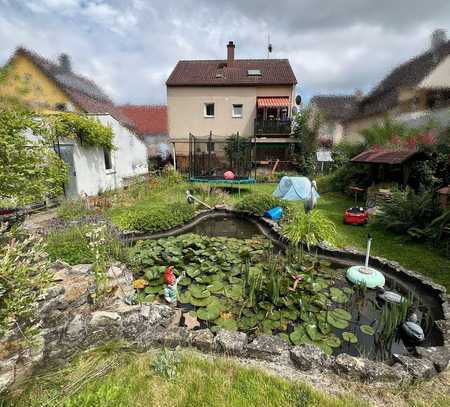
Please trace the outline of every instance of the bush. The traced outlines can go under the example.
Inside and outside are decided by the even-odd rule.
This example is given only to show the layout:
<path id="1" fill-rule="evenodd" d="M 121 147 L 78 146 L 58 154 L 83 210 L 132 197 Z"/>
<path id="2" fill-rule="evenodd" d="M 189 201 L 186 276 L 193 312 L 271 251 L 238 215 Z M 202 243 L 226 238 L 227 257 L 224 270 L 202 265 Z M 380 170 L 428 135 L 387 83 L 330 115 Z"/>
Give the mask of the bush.
<path id="1" fill-rule="evenodd" d="M 332 244 L 335 244 L 336 228 L 334 223 L 319 211 L 314 210 L 307 214 L 302 210 L 296 210 L 289 218 L 282 222 L 282 233 L 292 244 L 296 245 L 303 243 L 308 246 L 316 245 L 322 241 L 326 241 Z"/>
<path id="2" fill-rule="evenodd" d="M 21 330 L 32 334 L 31 325 L 35 302 L 52 280 L 49 271 L 49 264 L 45 250 L 45 245 L 41 239 L 35 236 L 13 236 L 9 232 L 5 238 L 9 242 L 0 248 L 0 338 L 8 330 L 18 325 Z M 0 235 L 7 229 L 0 227 Z"/>
<path id="3" fill-rule="evenodd" d="M 235 206 L 238 211 L 245 211 L 259 216 L 263 216 L 264 212 L 271 208 L 279 206 L 286 210 L 288 209 L 288 204 L 284 201 L 269 194 L 259 193 L 253 193 L 246 196 Z"/>
<path id="4" fill-rule="evenodd" d="M 326 183 L 329 190 L 328 192 L 335 192 L 350 193 L 350 186 L 357 186 L 362 188 L 366 188 L 370 186 L 371 182 L 370 176 L 367 168 L 363 165 L 352 163 L 348 163 L 335 171 L 321 183 Z"/>
<path id="5" fill-rule="evenodd" d="M 121 230 L 133 230 L 149 232 L 155 232 L 168 229 L 184 223 L 193 218 L 195 214 L 195 207 L 185 202 L 176 202 L 168 204 L 154 204 L 134 209 L 124 209 L 112 214 L 112 220 Z"/>
<path id="6" fill-rule="evenodd" d="M 57 211 L 57 216 L 62 219 L 67 220 L 75 220 L 90 214 L 90 211 L 86 207 L 85 203 L 81 200 L 64 200 L 58 208 Z"/>
<path id="7" fill-rule="evenodd" d="M 412 189 L 408 189 L 404 192 L 398 191 L 394 192 L 391 201 L 383 203 L 380 207 L 381 214 L 376 217 L 376 222 L 383 227 L 396 233 L 407 234 L 410 229 L 414 228 L 423 229 L 434 219 L 440 214 L 440 210 L 432 192 L 428 192 L 421 194 L 416 194 Z"/>

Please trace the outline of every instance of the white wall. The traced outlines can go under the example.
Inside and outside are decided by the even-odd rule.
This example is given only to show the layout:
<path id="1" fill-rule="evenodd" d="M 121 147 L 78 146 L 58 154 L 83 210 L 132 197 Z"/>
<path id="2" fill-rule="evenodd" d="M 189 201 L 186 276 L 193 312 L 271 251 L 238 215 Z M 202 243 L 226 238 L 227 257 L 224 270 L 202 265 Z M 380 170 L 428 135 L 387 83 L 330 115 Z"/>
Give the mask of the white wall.
<path id="1" fill-rule="evenodd" d="M 123 178 L 144 174 L 148 171 L 147 162 L 147 149 L 144 143 L 132 132 L 122 125 L 110 115 L 104 114 L 102 115 L 89 115 L 100 121 L 103 125 L 112 127 L 113 133 L 113 143 L 116 149 L 111 152 L 112 164 L 112 170 L 105 170 L 105 163 L 103 148 L 93 147 L 84 148 L 77 143 L 74 148 L 74 162 L 78 195 L 84 192 L 88 195 L 96 195 L 102 191 L 111 190 L 123 186 Z"/>

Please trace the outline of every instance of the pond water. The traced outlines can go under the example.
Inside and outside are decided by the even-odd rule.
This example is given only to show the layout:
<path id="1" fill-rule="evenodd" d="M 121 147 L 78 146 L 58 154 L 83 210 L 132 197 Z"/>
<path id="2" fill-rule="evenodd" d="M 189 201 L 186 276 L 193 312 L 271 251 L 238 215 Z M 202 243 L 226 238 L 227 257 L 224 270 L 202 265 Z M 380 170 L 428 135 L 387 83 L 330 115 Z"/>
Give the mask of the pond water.
<path id="1" fill-rule="evenodd" d="M 141 300 L 146 301 L 162 300 L 163 281 L 162 274 L 166 265 L 174 265 L 176 273 L 186 272 L 186 277 L 180 281 L 180 305 L 197 317 L 201 327 L 208 327 L 213 330 L 220 328 L 246 331 L 250 338 L 260 333 L 279 335 L 294 344 L 315 343 L 329 353 L 359 355 L 379 360 L 389 359 L 393 353 L 407 353 L 413 344 L 404 342 L 398 328 L 389 329 L 390 325 L 404 318 L 405 314 L 415 312 L 425 333 L 425 340 L 421 346 L 434 346 L 442 344 L 433 324 L 438 302 L 410 284 L 386 274 L 386 289 L 394 291 L 409 299 L 405 307 L 395 306 L 381 302 L 374 291 L 355 288 L 345 277 L 346 265 L 306 256 L 302 253 L 291 251 L 285 254 L 274 250 L 273 244 L 264 236 L 260 227 L 255 222 L 228 216 L 216 216 L 199 223 L 180 236 L 138 242 L 132 250 L 135 260 L 134 268 L 141 269 L 142 277 L 148 280 L 149 286 L 141 293 Z M 290 290 L 293 286 L 292 274 L 304 276 L 295 291 Z M 255 292 L 255 301 L 251 303 L 251 289 Z"/>

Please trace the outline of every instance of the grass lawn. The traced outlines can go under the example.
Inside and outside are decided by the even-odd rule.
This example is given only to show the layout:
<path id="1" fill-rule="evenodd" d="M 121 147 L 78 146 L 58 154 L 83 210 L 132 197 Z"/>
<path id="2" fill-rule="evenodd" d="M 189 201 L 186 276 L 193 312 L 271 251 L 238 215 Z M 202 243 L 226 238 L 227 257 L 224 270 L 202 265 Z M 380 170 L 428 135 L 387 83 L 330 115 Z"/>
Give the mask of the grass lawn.
<path id="1" fill-rule="evenodd" d="M 76 407 L 173 407 L 252 407 L 256 406 L 305 407 L 358 407 L 374 405 L 417 406 L 433 407 L 449 405 L 450 399 L 445 394 L 449 375 L 444 375 L 429 382 L 405 388 L 392 389 L 335 380 L 331 389 L 329 383 L 318 383 L 319 389 L 298 380 L 287 380 L 257 368 L 246 368 L 230 359 L 222 358 L 209 358 L 187 350 L 175 351 L 179 362 L 174 365 L 176 374 L 170 379 L 163 375 L 168 371 L 164 368 L 167 352 L 156 350 L 141 354 L 119 351 L 113 343 L 100 349 L 85 352 L 61 369 L 51 370 L 34 377 L 20 387 L 15 393 L 0 401 L 0 407 L 22 407 L 53 406 Z M 358 394 L 364 394 L 372 403 L 359 399 Z M 160 361 L 158 371 L 153 366 L 156 361 Z"/>

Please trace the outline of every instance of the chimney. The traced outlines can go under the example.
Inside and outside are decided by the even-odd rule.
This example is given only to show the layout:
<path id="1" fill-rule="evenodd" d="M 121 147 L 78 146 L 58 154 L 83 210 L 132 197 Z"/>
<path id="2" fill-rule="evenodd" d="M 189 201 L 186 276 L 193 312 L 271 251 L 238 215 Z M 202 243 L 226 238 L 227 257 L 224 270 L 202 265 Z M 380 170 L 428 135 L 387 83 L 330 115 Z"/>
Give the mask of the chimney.
<path id="1" fill-rule="evenodd" d="M 71 72 L 71 61 L 69 55 L 63 53 L 59 55 L 58 59 L 61 72 L 67 73 Z"/>
<path id="2" fill-rule="evenodd" d="M 439 48 L 447 42 L 447 39 L 446 30 L 442 29 L 437 29 L 432 33 L 431 38 L 431 51 L 432 51 L 435 58 L 439 58 L 438 57 L 437 53 Z"/>
<path id="3" fill-rule="evenodd" d="M 234 54 L 235 46 L 233 42 L 234 41 L 229 41 L 229 43 L 227 45 L 227 66 L 231 66 L 233 64 L 234 60 Z"/>

